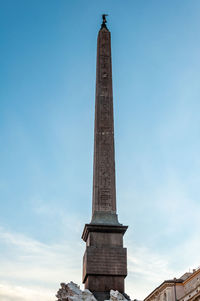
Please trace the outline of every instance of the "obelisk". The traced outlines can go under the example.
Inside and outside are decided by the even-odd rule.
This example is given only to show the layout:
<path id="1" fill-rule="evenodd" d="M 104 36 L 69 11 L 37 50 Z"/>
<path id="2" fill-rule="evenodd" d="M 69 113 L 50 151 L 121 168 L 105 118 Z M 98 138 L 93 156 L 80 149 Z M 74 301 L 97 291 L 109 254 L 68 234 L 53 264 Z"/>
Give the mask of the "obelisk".
<path id="1" fill-rule="evenodd" d="M 118 222 L 116 210 L 115 164 L 114 143 L 113 97 L 112 84 L 111 44 L 111 36 L 106 24 L 106 15 L 103 15 L 103 21 L 98 34 L 97 47 L 96 85 L 95 110 L 94 150 L 93 181 L 92 219 L 90 224 L 86 224 L 83 231 L 82 238 L 86 243 L 86 249 L 83 260 L 83 282 L 86 288 L 93 292 L 96 297 L 99 301 L 104 300 L 109 298 L 109 292 L 112 288 L 124 294 L 124 280 L 127 275 L 127 255 L 126 248 L 123 247 L 123 236 L 127 228 Z"/>

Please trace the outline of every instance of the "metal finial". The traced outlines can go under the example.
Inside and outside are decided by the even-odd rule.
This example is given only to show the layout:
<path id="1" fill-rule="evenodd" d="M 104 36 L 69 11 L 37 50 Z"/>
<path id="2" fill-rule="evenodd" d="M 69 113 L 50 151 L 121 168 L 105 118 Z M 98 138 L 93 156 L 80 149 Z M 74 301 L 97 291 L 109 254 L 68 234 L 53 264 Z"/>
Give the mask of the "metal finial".
<path id="1" fill-rule="evenodd" d="M 108 14 L 102 14 L 103 23 L 107 23 L 106 16 L 108 16 Z"/>
<path id="2" fill-rule="evenodd" d="M 101 28 L 105 27 L 106 29 L 107 27 L 106 28 L 107 19 L 106 21 L 106 16 L 108 16 L 108 14 L 102 14 L 102 23 Z"/>

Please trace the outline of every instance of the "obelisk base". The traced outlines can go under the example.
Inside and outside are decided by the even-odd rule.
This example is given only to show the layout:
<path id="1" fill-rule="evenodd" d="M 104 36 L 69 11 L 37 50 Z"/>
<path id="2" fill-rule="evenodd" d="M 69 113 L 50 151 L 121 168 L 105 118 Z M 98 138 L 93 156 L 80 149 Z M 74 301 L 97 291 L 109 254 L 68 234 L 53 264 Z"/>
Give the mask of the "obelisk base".
<path id="1" fill-rule="evenodd" d="M 110 292 L 93 292 L 93 294 L 98 301 L 101 301 L 110 300 Z"/>
<path id="2" fill-rule="evenodd" d="M 124 293 L 124 280 L 127 274 L 127 252 L 126 248 L 123 248 L 123 236 L 126 230 L 127 230 L 127 226 L 120 225 L 90 224 L 86 224 L 83 233 L 82 237 L 86 244 L 86 250 L 83 259 L 83 283 L 85 284 L 85 288 L 90 290 L 97 298 L 100 301 L 105 297 L 104 294 L 105 294 L 109 297 L 110 290 L 117 290 L 121 293 Z"/>
<path id="3" fill-rule="evenodd" d="M 112 290 L 117 290 L 121 293 L 124 293 L 124 277 L 120 276 L 112 276 L 94 275 L 89 275 L 85 283 L 85 289 L 89 289 L 94 295 L 98 301 L 104 300 L 108 300 L 110 297 L 110 288 L 114 289 Z"/>

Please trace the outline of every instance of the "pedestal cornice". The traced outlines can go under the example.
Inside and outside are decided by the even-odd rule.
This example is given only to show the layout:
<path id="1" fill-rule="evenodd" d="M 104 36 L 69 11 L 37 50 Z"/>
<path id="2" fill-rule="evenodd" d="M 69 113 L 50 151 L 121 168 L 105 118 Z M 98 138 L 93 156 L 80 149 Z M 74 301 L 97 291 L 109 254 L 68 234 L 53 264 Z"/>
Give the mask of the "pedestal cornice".
<path id="1" fill-rule="evenodd" d="M 82 238 L 86 243 L 89 233 L 92 232 L 111 233 L 122 233 L 124 235 L 128 227 L 129 226 L 120 225 L 96 224 L 89 223 L 91 224 L 85 224 L 85 226 L 82 234 Z"/>

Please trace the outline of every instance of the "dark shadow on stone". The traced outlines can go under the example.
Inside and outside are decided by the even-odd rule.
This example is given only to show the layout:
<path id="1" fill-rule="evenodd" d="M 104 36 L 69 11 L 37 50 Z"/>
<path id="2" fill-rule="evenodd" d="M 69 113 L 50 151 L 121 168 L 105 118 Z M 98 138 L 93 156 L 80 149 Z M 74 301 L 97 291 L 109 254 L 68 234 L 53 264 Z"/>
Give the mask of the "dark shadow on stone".
<path id="1" fill-rule="evenodd" d="M 93 292 L 93 294 L 98 301 L 100 301 L 109 300 L 110 298 L 110 292 Z"/>

